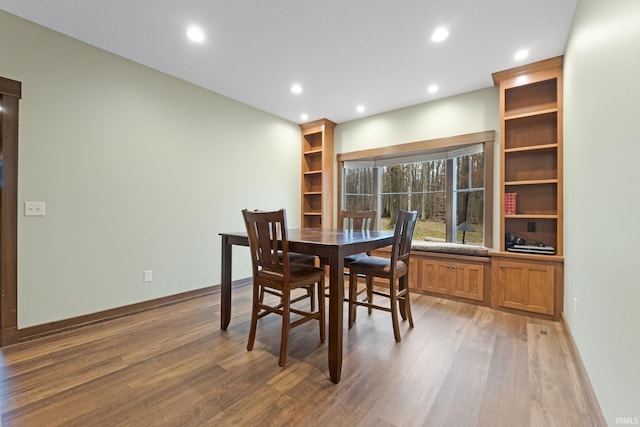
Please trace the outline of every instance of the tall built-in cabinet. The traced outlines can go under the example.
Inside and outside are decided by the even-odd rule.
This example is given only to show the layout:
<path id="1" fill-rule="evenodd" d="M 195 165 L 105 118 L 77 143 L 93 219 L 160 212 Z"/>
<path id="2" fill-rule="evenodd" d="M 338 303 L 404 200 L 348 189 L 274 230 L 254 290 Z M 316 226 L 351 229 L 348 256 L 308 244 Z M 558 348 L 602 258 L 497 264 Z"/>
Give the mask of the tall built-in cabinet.
<path id="1" fill-rule="evenodd" d="M 492 298 L 495 305 L 559 317 L 562 309 L 563 255 L 562 126 L 562 56 L 524 66 L 499 72 L 493 74 L 494 83 L 499 86 L 500 100 L 501 143 L 500 216 L 501 243 L 499 252 L 492 255 Z M 521 254 L 507 251 L 504 237 L 509 233 L 525 240 L 527 245 L 542 245 L 555 248 L 555 255 Z"/>
<path id="2" fill-rule="evenodd" d="M 301 227 L 326 228 L 331 228 L 333 223 L 333 172 L 334 156 L 333 139 L 335 123 L 327 119 L 322 119 L 300 125 L 302 134 L 301 207 Z"/>

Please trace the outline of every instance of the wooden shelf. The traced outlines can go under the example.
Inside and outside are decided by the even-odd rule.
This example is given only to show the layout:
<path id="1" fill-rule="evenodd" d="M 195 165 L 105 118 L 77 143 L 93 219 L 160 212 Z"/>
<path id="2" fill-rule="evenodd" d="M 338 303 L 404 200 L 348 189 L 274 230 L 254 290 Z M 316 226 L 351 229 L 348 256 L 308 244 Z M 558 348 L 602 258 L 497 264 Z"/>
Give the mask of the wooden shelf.
<path id="1" fill-rule="evenodd" d="M 507 219 L 557 219 L 558 217 L 557 215 L 553 215 L 533 214 L 514 214 L 512 215 L 505 215 L 503 216 Z"/>
<path id="2" fill-rule="evenodd" d="M 558 143 L 553 143 L 551 144 L 545 144 L 533 146 L 529 146 L 523 147 L 504 149 L 504 153 L 514 153 L 527 152 L 536 151 L 549 150 L 553 150 L 558 148 Z"/>
<path id="3" fill-rule="evenodd" d="M 552 113 L 557 113 L 558 109 L 557 107 L 550 108 L 539 110 L 529 111 L 521 113 L 505 115 L 504 120 L 507 121 L 520 119 L 540 116 Z"/>
<path id="4" fill-rule="evenodd" d="M 558 179 L 548 179 L 544 180 L 532 180 L 518 181 L 514 181 L 504 182 L 505 187 L 506 186 L 516 186 L 535 185 L 552 184 L 556 184 L 558 183 Z"/>

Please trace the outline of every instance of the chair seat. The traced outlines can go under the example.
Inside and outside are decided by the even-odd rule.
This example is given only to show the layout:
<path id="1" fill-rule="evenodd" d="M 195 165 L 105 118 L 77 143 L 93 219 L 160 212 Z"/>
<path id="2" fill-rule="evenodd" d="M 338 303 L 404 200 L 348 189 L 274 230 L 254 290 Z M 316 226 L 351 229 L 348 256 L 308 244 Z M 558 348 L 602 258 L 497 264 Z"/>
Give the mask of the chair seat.
<path id="1" fill-rule="evenodd" d="M 290 263 L 294 263 L 311 265 L 315 265 L 316 256 L 312 255 L 298 253 L 292 252 L 288 253 Z M 282 253 L 279 251 L 279 259 L 281 260 Z"/>
<path id="2" fill-rule="evenodd" d="M 380 277 L 390 277 L 391 271 L 391 262 L 389 259 L 375 256 L 366 256 L 366 255 L 349 265 L 350 270 L 357 273 L 367 273 L 368 275 L 372 275 Z M 402 273 L 408 268 L 404 261 L 396 261 L 396 273 Z"/>
<path id="3" fill-rule="evenodd" d="M 308 280 L 320 275 L 324 275 L 324 270 L 310 265 L 290 263 L 289 266 L 289 275 L 291 284 L 291 288 L 302 286 L 308 286 Z M 281 271 L 263 270 L 258 271 L 258 277 L 272 281 L 284 281 L 284 275 Z M 296 286 L 299 282 L 300 286 Z"/>
<path id="4" fill-rule="evenodd" d="M 369 256 L 365 253 L 357 253 L 359 254 L 350 255 L 345 257 L 344 260 L 344 267 L 348 267 L 353 263 Z"/>

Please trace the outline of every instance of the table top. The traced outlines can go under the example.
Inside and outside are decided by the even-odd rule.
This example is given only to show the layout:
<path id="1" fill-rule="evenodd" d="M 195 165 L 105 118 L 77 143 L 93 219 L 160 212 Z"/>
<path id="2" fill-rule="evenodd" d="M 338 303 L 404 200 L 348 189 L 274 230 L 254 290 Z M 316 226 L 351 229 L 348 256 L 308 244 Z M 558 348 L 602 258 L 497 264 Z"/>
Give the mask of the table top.
<path id="1" fill-rule="evenodd" d="M 360 231 L 331 229 L 313 228 L 299 228 L 297 229 L 287 229 L 287 237 L 290 242 L 298 242 L 311 244 L 334 245 L 339 246 L 365 242 L 369 242 L 388 239 L 394 235 L 393 231 L 368 230 Z M 219 233 L 222 236 L 247 237 L 246 231 L 241 232 Z"/>

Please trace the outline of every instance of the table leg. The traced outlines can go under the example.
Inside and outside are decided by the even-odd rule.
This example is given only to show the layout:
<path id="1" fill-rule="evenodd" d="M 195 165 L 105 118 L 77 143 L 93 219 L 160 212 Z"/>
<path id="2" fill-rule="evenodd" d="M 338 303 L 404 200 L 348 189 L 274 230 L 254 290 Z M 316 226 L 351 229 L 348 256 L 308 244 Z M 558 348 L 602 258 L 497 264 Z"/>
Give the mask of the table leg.
<path id="1" fill-rule="evenodd" d="M 344 257 L 340 251 L 338 251 L 330 257 L 329 262 L 330 270 L 329 275 L 330 281 L 329 286 L 330 290 L 329 301 L 329 328 L 328 361 L 331 381 L 337 384 L 340 380 L 342 363 L 343 327 L 344 278 Z"/>
<path id="2" fill-rule="evenodd" d="M 221 273 L 221 322 L 220 327 L 222 330 L 226 330 L 230 322 L 231 314 L 231 276 L 232 254 L 232 245 L 229 241 L 229 237 L 222 235 L 222 250 Z"/>

